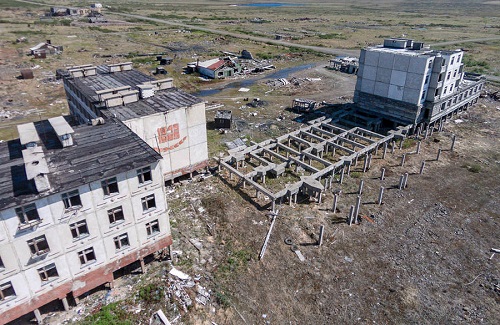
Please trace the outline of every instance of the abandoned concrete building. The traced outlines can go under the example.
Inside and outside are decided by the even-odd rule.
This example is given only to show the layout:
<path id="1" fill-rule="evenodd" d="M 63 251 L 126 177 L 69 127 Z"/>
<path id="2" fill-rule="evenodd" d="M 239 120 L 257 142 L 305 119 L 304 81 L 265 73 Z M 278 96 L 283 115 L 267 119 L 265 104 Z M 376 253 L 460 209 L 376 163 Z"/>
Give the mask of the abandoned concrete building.
<path id="1" fill-rule="evenodd" d="M 485 81 L 484 77 L 477 75 L 465 73 L 462 61 L 464 53 L 460 50 L 447 51 L 441 50 L 432 50 L 421 43 L 406 39 L 386 39 L 383 45 L 361 49 L 354 99 L 355 104 L 365 112 L 370 113 L 383 119 L 383 124 L 392 127 L 399 125 L 428 125 L 439 122 L 454 113 L 466 109 L 477 101 Z"/>
<path id="2" fill-rule="evenodd" d="M 104 124 L 71 127 L 63 117 L 18 126 L 20 138 L 0 144 L 0 254 L 1 325 L 33 312 L 38 322 L 42 322 L 41 307 L 59 299 L 65 309 L 69 309 L 68 298 L 73 298 L 78 304 L 78 297 L 92 289 L 107 283 L 112 284 L 114 271 L 137 261 L 144 270 L 144 258 L 171 245 L 172 241 L 165 197 L 164 181 L 160 164 L 162 157 L 131 130 L 117 120 L 109 119 Z"/>
<path id="3" fill-rule="evenodd" d="M 206 167 L 208 158 L 205 112 L 205 103 L 196 97 L 174 87 L 172 79 L 164 79 L 158 80 L 132 68 L 132 63 L 126 63 L 98 66 L 87 65 L 68 68 L 63 78 L 65 89 L 71 115 L 80 123 L 85 124 L 93 123 L 98 124 L 100 120 L 115 119 L 123 123 L 128 127 L 152 148 L 162 155 L 161 167 L 166 180 L 170 180 Z"/>

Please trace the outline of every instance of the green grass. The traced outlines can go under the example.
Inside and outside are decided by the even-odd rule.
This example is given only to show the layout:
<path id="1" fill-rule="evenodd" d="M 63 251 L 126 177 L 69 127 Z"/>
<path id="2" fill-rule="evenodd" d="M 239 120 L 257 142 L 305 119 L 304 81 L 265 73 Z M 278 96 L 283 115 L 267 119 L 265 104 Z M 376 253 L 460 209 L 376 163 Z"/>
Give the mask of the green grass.
<path id="1" fill-rule="evenodd" d="M 473 164 L 475 163 L 470 164 L 465 164 L 461 166 L 469 171 L 473 173 L 480 173 L 482 168 L 481 167 L 479 164 Z"/>
<path id="2" fill-rule="evenodd" d="M 408 149 L 412 147 L 416 144 L 416 140 L 411 138 L 406 138 L 403 142 L 402 148 L 404 149 Z"/>
<path id="3" fill-rule="evenodd" d="M 120 306 L 120 302 L 115 302 L 102 307 L 100 311 L 95 314 L 89 316 L 79 323 L 82 325 L 132 325 L 131 321 L 127 320 L 129 314 Z"/>

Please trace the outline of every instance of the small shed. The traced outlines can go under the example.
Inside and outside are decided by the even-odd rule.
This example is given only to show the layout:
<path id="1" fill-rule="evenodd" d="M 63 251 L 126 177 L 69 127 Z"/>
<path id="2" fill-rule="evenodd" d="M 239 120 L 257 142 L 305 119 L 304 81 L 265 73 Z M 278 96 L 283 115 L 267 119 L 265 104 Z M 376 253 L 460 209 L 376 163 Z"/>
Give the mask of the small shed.
<path id="1" fill-rule="evenodd" d="M 217 110 L 219 111 L 216 111 L 214 122 L 215 120 L 215 127 L 219 129 L 229 129 L 231 128 L 232 116 L 232 111 L 230 110 Z"/>
<path id="2" fill-rule="evenodd" d="M 30 69 L 23 69 L 20 71 L 22 79 L 33 79 L 34 77 L 33 71 Z"/>

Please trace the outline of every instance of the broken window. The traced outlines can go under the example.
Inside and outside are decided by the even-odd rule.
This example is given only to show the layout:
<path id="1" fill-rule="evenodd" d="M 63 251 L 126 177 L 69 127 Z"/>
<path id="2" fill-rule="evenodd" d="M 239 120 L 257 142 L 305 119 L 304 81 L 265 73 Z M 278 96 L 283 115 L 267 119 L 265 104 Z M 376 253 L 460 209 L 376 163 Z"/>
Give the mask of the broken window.
<path id="1" fill-rule="evenodd" d="M 141 199 L 143 210 L 143 211 L 147 211 L 151 209 L 156 208 L 155 198 L 154 194 L 151 194 L 147 196 L 142 198 Z"/>
<path id="2" fill-rule="evenodd" d="M 441 106 L 441 110 L 445 110 L 446 106 L 446 103 L 442 103 Z"/>
<path id="3" fill-rule="evenodd" d="M 451 59 L 451 63 L 449 64 L 453 65 L 454 63 L 454 59 L 456 58 L 452 57 Z"/>
<path id="4" fill-rule="evenodd" d="M 114 194 L 118 194 L 119 192 L 116 176 L 112 178 L 108 179 L 101 182 L 101 185 L 105 196 L 108 196 Z"/>
<path id="5" fill-rule="evenodd" d="M 43 235 L 32 239 L 27 242 L 30 249 L 32 255 L 35 256 L 39 256 L 49 252 L 50 250 L 48 243 L 46 239 L 45 235 Z"/>
<path id="6" fill-rule="evenodd" d="M 1 257 L 0 258 L 0 270 L 6 269 L 5 268 L 5 266 Z"/>
<path id="7" fill-rule="evenodd" d="M 2 283 L 0 286 L 0 301 L 6 300 L 7 299 L 11 297 L 15 297 L 16 295 L 16 294 L 13 287 L 11 282 L 9 281 L 10 282 Z"/>
<path id="8" fill-rule="evenodd" d="M 449 80 L 451 76 L 451 71 L 447 73 L 447 80 Z"/>
<path id="9" fill-rule="evenodd" d="M 142 168 L 137 170 L 137 173 L 139 184 L 144 184 L 152 181 L 152 176 L 151 169 L 148 165 L 148 167 Z"/>
<path id="10" fill-rule="evenodd" d="M 91 247 L 82 251 L 78 252 L 79 260 L 80 258 L 81 265 L 84 265 L 95 261 L 96 259 L 95 253 L 93 248 Z"/>
<path id="11" fill-rule="evenodd" d="M 453 77 L 455 78 L 457 74 L 458 70 L 456 68 L 454 71 Z"/>
<path id="12" fill-rule="evenodd" d="M 124 215 L 122 207 L 120 206 L 107 211 L 110 224 L 112 225 L 118 222 L 124 221 Z"/>
<path id="13" fill-rule="evenodd" d="M 439 92 L 439 88 L 438 87 L 435 91 L 435 96 L 438 96 Z"/>
<path id="14" fill-rule="evenodd" d="M 443 95 L 445 95 L 447 92 L 447 87 L 444 87 L 443 91 Z"/>
<path id="15" fill-rule="evenodd" d="M 160 232 L 160 230 L 158 220 L 154 220 L 154 221 L 147 223 L 146 224 L 147 235 L 150 236 Z"/>
<path id="16" fill-rule="evenodd" d="M 428 63 L 428 68 L 429 70 L 432 66 L 433 61 L 431 59 Z"/>
<path id="17" fill-rule="evenodd" d="M 443 78 L 443 73 L 441 73 L 440 75 L 439 73 L 438 82 L 441 82 Z"/>
<path id="18" fill-rule="evenodd" d="M 72 237 L 75 239 L 81 238 L 89 235 L 89 231 L 87 225 L 86 220 L 82 220 L 80 221 L 69 225 L 72 235 Z"/>
<path id="19" fill-rule="evenodd" d="M 16 208 L 15 211 L 19 219 L 21 225 L 29 225 L 33 224 L 38 223 L 41 221 L 35 204 L 29 204 L 24 206 Z"/>
<path id="20" fill-rule="evenodd" d="M 70 192 L 62 194 L 62 199 L 66 210 L 67 209 L 81 207 L 82 205 L 78 190 L 75 190 Z"/>
<path id="21" fill-rule="evenodd" d="M 424 100 L 426 96 L 426 92 L 425 91 L 422 93 L 421 100 Z"/>
<path id="22" fill-rule="evenodd" d="M 46 281 L 53 280 L 59 277 L 56 267 L 55 263 L 53 263 L 38 269 L 38 272 L 42 281 Z"/>
<path id="23" fill-rule="evenodd" d="M 127 233 L 123 234 L 122 234 L 113 238 L 116 250 L 120 250 L 130 246 L 128 237 Z"/>
<path id="24" fill-rule="evenodd" d="M 429 75 L 427 75 L 425 79 L 425 84 L 428 84 L 429 80 Z"/>

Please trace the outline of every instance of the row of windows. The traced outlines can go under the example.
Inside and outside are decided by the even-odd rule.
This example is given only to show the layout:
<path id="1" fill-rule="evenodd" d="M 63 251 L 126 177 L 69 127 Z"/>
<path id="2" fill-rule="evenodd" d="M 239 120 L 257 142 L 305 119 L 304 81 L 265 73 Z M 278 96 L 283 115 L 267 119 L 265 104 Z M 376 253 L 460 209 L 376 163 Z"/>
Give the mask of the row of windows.
<path id="1" fill-rule="evenodd" d="M 455 104 L 463 99 L 467 98 L 467 97 L 476 93 L 482 89 L 482 84 L 481 84 L 459 95 L 454 97 L 454 98 L 448 100 L 448 101 L 441 104 L 441 110 L 445 110 L 446 108 L 452 106 L 450 105 Z M 445 90 L 443 94 L 445 93 L 446 89 L 446 87 L 445 86 Z"/>
<path id="2" fill-rule="evenodd" d="M 48 282 L 58 278 L 59 276 L 55 263 L 52 263 L 37 269 L 38 273 L 42 282 Z M 40 253 L 41 252 L 48 252 L 48 244 L 44 235 L 32 240 L 28 243 L 32 252 Z M 96 256 L 93 247 L 91 247 L 77 253 L 82 266 L 96 261 Z M 17 296 L 11 282 L 7 282 L 0 285 L 0 301 Z M 124 249 L 130 246 L 129 238 L 127 232 L 113 238 L 114 244 L 117 251 Z M 151 235 L 159 232 L 159 228 L 158 219 L 147 224 L 146 227 L 148 235 Z M 3 269 L 3 263 L 0 258 L 0 265 Z"/>
<path id="3" fill-rule="evenodd" d="M 48 253 L 50 249 L 47 241 L 45 235 L 43 235 L 32 239 L 27 242 L 31 252 L 32 256 L 39 256 Z M 37 270 L 42 281 L 51 281 L 59 276 L 54 262 Z M 82 266 L 96 261 L 96 256 L 93 247 L 90 247 L 77 253 Z M 130 246 L 130 243 L 128 233 L 123 233 L 113 238 L 116 251 L 119 251 Z M 158 219 L 145 224 L 146 231 L 148 236 L 154 235 L 160 232 L 160 229 Z M 73 235 L 77 234 L 88 233 L 85 221 L 82 223 L 76 223 L 72 225 L 72 231 Z M 12 295 L 10 290 L 13 290 L 11 285 L 3 284 L 2 287 L 1 301 Z M 5 267 L 0 256 L 0 269 L 4 269 Z M 4 285 L 6 289 L 4 293 Z"/>
<path id="4" fill-rule="evenodd" d="M 51 251 L 47 240 L 45 235 L 42 235 L 27 241 L 32 256 L 40 256 Z M 81 238 L 89 235 L 89 232 L 86 221 L 82 219 L 82 221 L 77 222 L 70 225 L 70 228 L 73 238 Z M 158 220 L 153 220 L 155 221 L 150 222 L 145 225 L 147 234 L 149 236 L 156 234 L 160 231 L 159 226 Z M 4 267 L 0 257 L 0 268 Z M 121 241 L 122 245 L 125 242 Z M 126 241 L 128 244 L 128 237 Z M 116 239 L 115 242 L 116 245 Z"/>
<path id="5" fill-rule="evenodd" d="M 34 226 L 42 222 L 34 203 L 16 208 L 15 211 L 20 223 L 19 227 L 20 229 Z M 64 206 L 66 210 L 82 206 L 80 195 L 78 190 L 75 190 L 61 195 Z M 101 182 L 101 184 L 105 196 L 119 193 L 116 177 Z M 137 170 L 137 176 L 140 184 L 144 184 L 152 181 L 152 176 L 150 167 L 147 167 Z M 154 199 L 154 195 L 150 195 L 142 199 L 141 198 L 144 211 L 148 210 L 156 206 Z"/>

